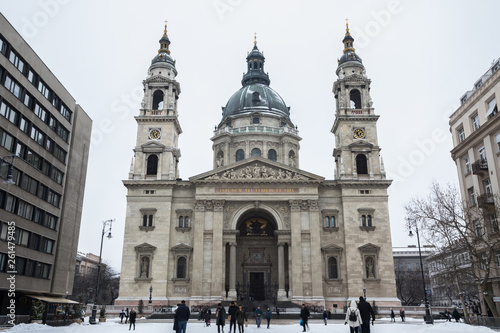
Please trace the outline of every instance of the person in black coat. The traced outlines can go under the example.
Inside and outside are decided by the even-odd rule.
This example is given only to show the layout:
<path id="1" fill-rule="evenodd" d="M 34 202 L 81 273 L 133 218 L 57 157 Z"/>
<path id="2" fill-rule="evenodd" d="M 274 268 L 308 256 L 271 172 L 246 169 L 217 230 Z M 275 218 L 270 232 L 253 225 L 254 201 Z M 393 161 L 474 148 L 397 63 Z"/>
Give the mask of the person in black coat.
<path id="1" fill-rule="evenodd" d="M 230 329 L 229 333 L 231 333 L 232 329 L 236 333 L 236 312 L 238 308 L 235 302 L 233 300 L 230 304 L 228 311 L 229 318 L 230 320 Z"/>
<path id="2" fill-rule="evenodd" d="M 129 331 L 133 325 L 135 331 L 135 325 L 137 313 L 136 313 L 134 308 L 132 308 L 129 315 Z"/>
<path id="3" fill-rule="evenodd" d="M 365 333 L 370 333 L 370 315 L 372 319 L 372 325 L 375 319 L 375 314 L 372 307 L 371 306 L 368 302 L 367 303 L 363 297 L 364 296 L 360 296 L 358 306 L 360 314 L 362 321 L 362 332 Z"/>
<path id="4" fill-rule="evenodd" d="M 218 307 L 216 314 L 216 324 L 218 329 L 218 333 L 221 333 L 221 326 L 222 328 L 222 333 L 224 332 L 225 320 L 226 312 L 224 307 L 222 307 L 222 303 L 220 303 L 219 302 Z"/>
<path id="5" fill-rule="evenodd" d="M 307 330 L 309 330 L 308 321 L 309 316 L 310 318 L 310 313 L 308 309 L 305 305 L 306 304 L 302 304 L 302 308 L 300 314 L 300 318 L 302 319 L 303 323 L 303 332 L 305 332 L 307 326 Z"/>

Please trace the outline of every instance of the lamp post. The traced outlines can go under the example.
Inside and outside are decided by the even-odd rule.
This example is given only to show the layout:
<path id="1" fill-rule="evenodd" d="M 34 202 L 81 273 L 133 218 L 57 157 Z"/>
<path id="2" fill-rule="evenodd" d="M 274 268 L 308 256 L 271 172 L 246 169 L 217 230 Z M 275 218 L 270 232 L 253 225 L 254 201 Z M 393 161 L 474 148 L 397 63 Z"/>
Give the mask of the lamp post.
<path id="1" fill-rule="evenodd" d="M 18 156 L 14 155 L 7 155 L 9 156 L 1 157 L 0 158 L 0 168 L 3 167 L 4 163 L 8 165 L 6 180 L 3 183 L 9 186 L 15 184 L 14 180 L 13 179 L 13 163 L 14 159 Z M 5 159 L 10 158 L 12 158 L 11 159 L 10 163 Z"/>
<path id="2" fill-rule="evenodd" d="M 153 289 L 151 284 L 149 291 L 150 291 L 149 301 L 149 305 L 153 304 L 152 303 L 152 293 Z"/>
<path id="3" fill-rule="evenodd" d="M 430 312 L 429 302 L 426 288 L 425 283 L 425 279 L 423 266 L 419 236 L 418 227 L 416 223 L 415 224 L 415 229 L 417 237 L 418 246 L 419 252 L 419 257 L 421 270 L 423 287 L 425 300 L 425 322 L 428 324 L 433 324 L 433 319 Z M 413 234 L 411 228 L 409 231 L 409 236 L 413 238 Z"/>
<path id="4" fill-rule="evenodd" d="M 91 317 L 89 321 L 90 324 L 96 324 L 97 301 L 98 297 L 99 288 L 100 272 L 102 258 L 102 254 L 103 240 L 104 236 L 107 231 L 109 232 L 107 236 L 108 240 L 112 238 L 111 231 L 112 226 L 112 222 L 114 222 L 114 219 L 110 219 L 102 222 L 103 226 L 101 238 L 100 250 L 98 268 L 97 273 L 96 292 L 95 290 L 94 302 Z M 108 225 L 109 223 L 109 229 L 105 229 Z"/>
<path id="5" fill-rule="evenodd" d="M 366 288 L 364 285 L 363 289 L 363 293 L 365 301 L 366 301 Z"/>

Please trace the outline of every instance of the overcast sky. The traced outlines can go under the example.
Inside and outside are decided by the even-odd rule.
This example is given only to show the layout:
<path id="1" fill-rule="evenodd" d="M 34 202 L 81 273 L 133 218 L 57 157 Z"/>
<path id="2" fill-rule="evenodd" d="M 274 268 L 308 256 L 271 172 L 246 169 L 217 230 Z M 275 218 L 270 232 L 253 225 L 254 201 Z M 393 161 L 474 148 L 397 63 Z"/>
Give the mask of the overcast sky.
<path id="1" fill-rule="evenodd" d="M 126 190 L 121 181 L 127 179 L 136 139 L 137 125 L 133 117 L 138 114 L 142 95 L 142 84 L 151 60 L 157 53 L 164 23 L 167 19 L 171 54 L 176 60 L 181 91 L 178 110 L 183 133 L 180 137 L 180 176 L 185 179 L 212 169 L 212 137 L 214 127 L 221 119 L 221 110 L 231 95 L 241 87 L 241 77 L 246 68 L 245 57 L 253 45 L 253 35 L 257 33 L 258 46 L 264 53 L 272 87 L 291 108 L 291 119 L 298 127 L 301 138 L 300 168 L 329 179 L 334 178 L 334 136 L 330 133 L 335 113 L 335 102 L 332 90 L 338 58 L 342 55 L 346 17 L 349 22 L 356 52 L 363 60 L 368 76 L 372 80 L 371 95 L 376 114 L 380 115 L 378 126 L 379 142 L 388 177 L 394 181 L 389 190 L 389 201 L 393 246 L 404 246 L 417 242 L 408 238 L 404 223 L 404 203 L 416 195 L 424 195 L 433 179 L 443 183 L 457 183 L 456 168 L 449 154 L 452 146 L 448 123 L 450 114 L 458 107 L 460 98 L 500 55 L 500 43 L 496 26 L 500 5 L 498 1 L 330 1 L 264 0 L 118 1 L 39 0 L 35 1 L 3 1 L 0 9 L 93 120 L 93 142 L 91 148 L 78 250 L 98 254 L 102 221 L 115 217 L 112 241 L 105 240 L 102 258 L 116 269 L 120 269 L 126 206 Z"/>

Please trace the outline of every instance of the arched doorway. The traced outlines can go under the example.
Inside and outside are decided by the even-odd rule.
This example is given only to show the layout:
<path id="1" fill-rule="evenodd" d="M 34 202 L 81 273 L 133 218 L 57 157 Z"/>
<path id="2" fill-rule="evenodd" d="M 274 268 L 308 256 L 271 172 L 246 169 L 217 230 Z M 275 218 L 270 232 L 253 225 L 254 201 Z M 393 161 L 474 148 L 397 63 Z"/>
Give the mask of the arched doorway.
<path id="1" fill-rule="evenodd" d="M 277 236 L 274 234 L 277 229 L 277 224 L 273 216 L 264 210 L 254 208 L 241 215 L 236 226 L 239 232 L 236 241 L 237 245 L 236 264 L 236 288 L 238 300 L 253 300 L 257 301 L 272 300 L 276 300 L 278 289 L 278 255 Z"/>

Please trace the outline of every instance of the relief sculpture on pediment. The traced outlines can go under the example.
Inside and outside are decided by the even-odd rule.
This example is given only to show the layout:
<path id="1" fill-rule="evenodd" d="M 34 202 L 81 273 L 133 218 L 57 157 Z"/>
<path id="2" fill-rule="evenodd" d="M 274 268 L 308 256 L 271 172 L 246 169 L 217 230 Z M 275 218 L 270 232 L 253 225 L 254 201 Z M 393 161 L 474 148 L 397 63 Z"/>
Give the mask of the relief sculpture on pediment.
<path id="1" fill-rule="evenodd" d="M 232 169 L 226 170 L 220 173 L 216 173 L 204 179 L 207 180 L 234 180 L 253 179 L 257 179 L 261 180 L 263 179 L 286 180 L 307 180 L 309 178 L 297 172 L 293 172 L 288 170 L 283 170 L 280 168 L 276 169 L 256 163 L 252 166 L 247 165 L 246 167 L 238 169 Z"/>

